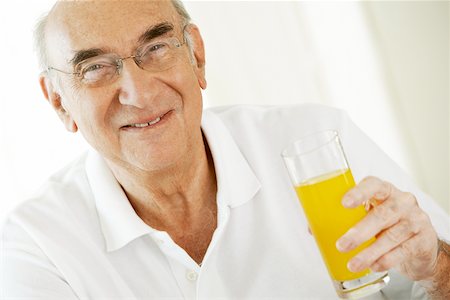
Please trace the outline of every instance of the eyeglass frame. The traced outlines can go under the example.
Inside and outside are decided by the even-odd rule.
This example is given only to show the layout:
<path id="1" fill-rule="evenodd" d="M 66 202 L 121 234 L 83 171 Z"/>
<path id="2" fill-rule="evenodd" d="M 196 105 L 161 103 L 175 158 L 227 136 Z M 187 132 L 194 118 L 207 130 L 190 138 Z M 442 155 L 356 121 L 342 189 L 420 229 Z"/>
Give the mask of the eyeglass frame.
<path id="1" fill-rule="evenodd" d="M 107 53 L 99 56 L 113 55 L 117 55 L 116 62 L 116 71 L 117 75 L 120 75 L 123 68 L 123 61 L 132 58 L 135 63 L 139 68 L 143 70 L 148 71 L 142 67 L 137 59 L 140 55 L 137 54 L 140 48 L 146 44 L 144 44 L 136 48 L 135 54 L 130 56 L 122 57 L 115 53 Z M 183 34 L 183 42 L 180 43 L 179 39 L 176 37 L 167 37 L 176 41 L 175 47 L 180 48 L 186 44 L 188 44 L 188 40 L 186 37 L 186 29 L 190 24 L 186 24 L 183 28 L 182 32 Z M 50 66 L 45 69 L 46 72 L 51 72 L 52 70 L 60 72 L 67 75 L 74 75 L 81 78 L 82 72 L 69 72 Z M 91 58 L 89 58 L 78 63 L 74 66 L 74 70 L 80 64 Z"/>

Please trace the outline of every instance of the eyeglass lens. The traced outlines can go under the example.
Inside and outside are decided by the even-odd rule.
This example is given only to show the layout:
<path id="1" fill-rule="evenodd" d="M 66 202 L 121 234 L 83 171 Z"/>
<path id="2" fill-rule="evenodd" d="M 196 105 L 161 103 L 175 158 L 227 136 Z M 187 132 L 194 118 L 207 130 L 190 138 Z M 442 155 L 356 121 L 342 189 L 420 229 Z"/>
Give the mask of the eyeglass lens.
<path id="1" fill-rule="evenodd" d="M 176 38 L 163 39 L 165 40 L 153 41 L 145 44 L 136 51 L 136 55 L 124 58 L 122 58 L 115 54 L 107 54 L 87 59 L 83 61 L 76 66 L 76 71 L 79 75 L 83 83 L 89 85 L 102 85 L 108 83 L 119 75 L 123 67 L 123 60 L 132 58 L 141 69 L 152 72 L 159 72 L 167 70 L 175 65 L 177 58 L 177 50 L 181 45 Z"/>

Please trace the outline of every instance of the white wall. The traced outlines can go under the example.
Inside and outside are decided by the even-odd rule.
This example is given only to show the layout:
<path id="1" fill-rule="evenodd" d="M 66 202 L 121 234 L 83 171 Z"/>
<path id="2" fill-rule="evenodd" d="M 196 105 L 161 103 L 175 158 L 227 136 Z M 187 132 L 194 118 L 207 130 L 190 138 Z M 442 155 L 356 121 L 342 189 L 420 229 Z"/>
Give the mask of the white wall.
<path id="1" fill-rule="evenodd" d="M 207 52 L 208 106 L 241 103 L 277 104 L 299 102 L 317 102 L 335 105 L 346 109 L 357 124 L 376 141 L 432 195 L 448 210 L 449 186 L 448 111 L 448 21 L 448 3 L 442 2 L 334 2 L 191 2 L 187 5 L 204 36 Z M 2 68 L 0 75 L 0 158 L 0 217 L 16 203 L 31 193 L 52 173 L 87 147 L 80 136 L 67 133 L 40 94 L 37 79 L 38 71 L 32 51 L 31 36 L 33 25 L 37 17 L 54 2 L 49 0 L 31 1 L 20 0 L 0 2 L 0 25 Z"/>
<path id="2" fill-rule="evenodd" d="M 414 174 L 424 189 L 434 196 L 450 212 L 449 173 L 449 59 L 450 52 L 449 45 L 449 1 L 437 1 L 379 2 L 365 2 L 366 12 L 377 47 L 382 60 L 386 80 L 394 109 L 407 138 L 407 143 L 414 158 Z"/>

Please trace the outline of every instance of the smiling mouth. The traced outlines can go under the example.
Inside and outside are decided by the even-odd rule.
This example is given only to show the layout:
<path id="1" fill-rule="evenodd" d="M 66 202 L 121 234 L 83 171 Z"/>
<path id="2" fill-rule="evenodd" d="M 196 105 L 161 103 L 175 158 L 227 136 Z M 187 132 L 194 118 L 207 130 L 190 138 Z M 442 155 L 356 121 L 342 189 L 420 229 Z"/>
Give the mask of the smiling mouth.
<path id="1" fill-rule="evenodd" d="M 162 116 L 160 117 L 159 117 L 149 122 L 145 123 L 138 123 L 124 126 L 127 128 L 130 127 L 135 127 L 140 128 L 147 127 L 153 125 L 157 123 L 161 120 Z"/>
<path id="2" fill-rule="evenodd" d="M 164 116 L 168 114 L 171 111 L 169 111 L 153 120 L 150 121 L 145 123 L 137 123 L 124 126 L 124 128 L 143 128 L 154 125 L 158 123 L 162 120 Z"/>

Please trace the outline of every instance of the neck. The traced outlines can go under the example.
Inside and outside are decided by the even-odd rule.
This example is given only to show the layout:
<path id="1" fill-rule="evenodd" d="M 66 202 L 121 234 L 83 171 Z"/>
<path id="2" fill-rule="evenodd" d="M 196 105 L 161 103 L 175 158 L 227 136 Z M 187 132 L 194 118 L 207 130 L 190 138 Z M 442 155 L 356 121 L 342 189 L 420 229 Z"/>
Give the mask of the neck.
<path id="1" fill-rule="evenodd" d="M 215 199 L 217 187 L 213 161 L 206 141 L 203 137 L 203 143 L 193 149 L 182 159 L 171 167 L 164 170 L 147 172 L 142 170 L 125 169 L 109 164 L 115 176 L 120 183 L 135 211 L 144 222 L 156 229 L 169 231 L 189 227 L 199 218 L 207 214 L 214 214 L 215 221 L 216 204 Z"/>

